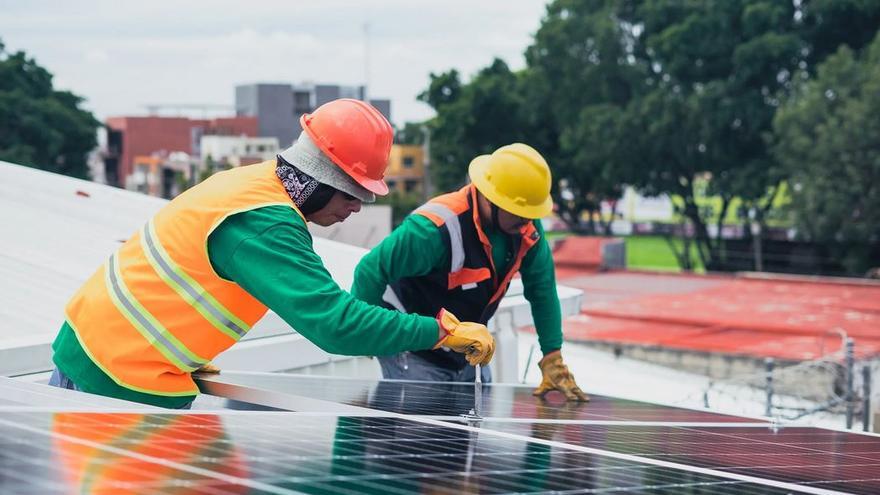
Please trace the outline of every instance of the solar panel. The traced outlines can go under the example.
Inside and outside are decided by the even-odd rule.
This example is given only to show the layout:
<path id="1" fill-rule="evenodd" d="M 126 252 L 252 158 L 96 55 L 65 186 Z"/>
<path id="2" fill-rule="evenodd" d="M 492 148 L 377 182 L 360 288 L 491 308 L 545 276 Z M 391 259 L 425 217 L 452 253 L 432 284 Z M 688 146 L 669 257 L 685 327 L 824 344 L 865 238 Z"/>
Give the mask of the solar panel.
<path id="1" fill-rule="evenodd" d="M 551 424 L 539 422 L 521 423 L 487 422 L 482 427 L 520 436 L 545 439 L 650 459 L 657 459 L 784 482 L 792 482 L 854 493 L 880 493 L 880 436 L 805 427 L 773 427 L 732 423 L 722 426 L 717 424 L 698 426 L 626 424 Z"/>
<path id="2" fill-rule="evenodd" d="M 809 489 L 816 493 L 835 493 L 838 489 L 850 493 L 880 493 L 880 437 L 813 428 L 787 427 L 766 421 L 611 398 L 594 395 L 589 403 L 568 403 L 560 396 L 542 400 L 531 396 L 531 387 L 506 384 L 483 385 L 483 420 L 478 424 L 483 434 L 506 434 L 513 438 L 547 442 L 569 448 L 581 448 L 583 454 L 618 454 L 624 459 L 669 462 L 673 468 L 707 469 L 712 476 L 721 473 L 745 476 L 744 481 L 757 480 L 799 491 Z M 204 390 L 259 403 L 264 398 L 270 398 L 274 406 L 295 410 L 323 410 L 335 404 L 358 416 L 403 415 L 408 418 L 443 420 L 462 424 L 462 416 L 474 407 L 474 384 L 359 380 L 306 376 L 253 373 L 226 373 L 198 380 Z"/>
<path id="3" fill-rule="evenodd" d="M 251 372 L 224 372 L 219 375 L 203 376 L 197 381 L 204 392 L 256 403 L 266 400 L 274 402 L 266 405 L 292 410 L 324 410 L 332 405 L 320 403 L 317 408 L 311 409 L 309 400 L 317 400 L 395 413 L 454 418 L 467 413 L 474 407 L 475 384 L 354 379 Z M 481 415 L 492 418 L 534 419 L 569 421 L 597 420 L 601 421 L 682 422 L 754 423 L 764 421 L 709 412 L 592 395 L 590 402 L 585 404 L 567 403 L 561 394 L 552 391 L 544 400 L 532 397 L 532 386 L 504 384 L 483 384 Z M 338 409 L 334 412 L 355 414 L 354 409 Z M 266 392 L 257 397 L 258 390 Z"/>
<path id="4" fill-rule="evenodd" d="M 584 452 L 561 445 L 543 443 L 463 427 L 459 429 L 400 418 L 353 417 L 296 413 L 246 412 L 215 414 L 193 413 L 62 413 L 0 412 L 0 491 L 5 494 L 133 492 L 226 494 L 237 493 L 457 493 L 614 492 L 714 494 L 790 494 L 790 487 L 768 485 L 701 472 Z"/>
<path id="5" fill-rule="evenodd" d="M 0 408 L 5 409 L 23 407 L 49 407 L 55 409 L 76 409 L 81 410 L 92 409 L 126 409 L 141 408 L 146 406 L 134 405 L 131 402 L 54 387 L 12 379 L 0 376 Z"/>
<path id="6" fill-rule="evenodd" d="M 201 386 L 232 400 L 251 400 L 254 404 L 294 406 L 299 412 L 241 410 L 170 412 L 147 407 L 124 411 L 88 407 L 83 411 L 0 405 L 0 494 L 133 492 L 225 494 L 238 493 L 664 493 L 675 494 L 880 493 L 880 436 L 781 425 L 699 411 L 598 397 L 588 404 L 573 404 L 554 399 L 543 402 L 529 395 L 532 387 L 498 384 L 484 386 L 485 416 L 480 422 L 465 422 L 457 413 L 473 407 L 474 385 L 365 380 L 228 372 L 199 380 Z M 33 394 L 68 392 L 34 384 L 23 384 Z M 6 391 L 22 385 L 14 381 Z"/>

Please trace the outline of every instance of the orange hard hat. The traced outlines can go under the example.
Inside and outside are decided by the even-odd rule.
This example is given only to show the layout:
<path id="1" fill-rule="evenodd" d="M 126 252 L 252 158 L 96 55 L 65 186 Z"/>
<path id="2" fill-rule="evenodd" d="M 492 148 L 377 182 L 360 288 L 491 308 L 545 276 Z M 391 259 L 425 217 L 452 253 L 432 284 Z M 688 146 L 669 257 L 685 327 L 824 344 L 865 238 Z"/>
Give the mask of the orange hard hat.
<path id="1" fill-rule="evenodd" d="M 319 149 L 359 184 L 374 194 L 385 196 L 388 192 L 388 188 L 383 179 L 388 160 L 393 139 L 393 131 L 389 122 L 377 109 L 365 102 L 353 99 L 337 99 L 321 105 L 313 113 L 302 115 L 300 122 L 302 127 Z"/>

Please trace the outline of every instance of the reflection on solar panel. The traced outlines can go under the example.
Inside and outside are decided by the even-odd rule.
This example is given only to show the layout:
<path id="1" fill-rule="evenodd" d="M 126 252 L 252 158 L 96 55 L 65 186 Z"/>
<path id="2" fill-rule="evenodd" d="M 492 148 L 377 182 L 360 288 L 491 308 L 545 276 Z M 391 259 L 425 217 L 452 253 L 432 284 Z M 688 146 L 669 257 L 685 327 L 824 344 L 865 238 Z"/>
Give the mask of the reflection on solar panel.
<path id="1" fill-rule="evenodd" d="M 0 413 L 0 470 L 2 493 L 107 493 L 111 492 L 206 493 L 494 493 L 589 490 L 660 493 L 727 494 L 733 493 L 766 494 L 789 493 L 780 488 L 585 453 L 561 447 L 443 427 L 403 419 L 301 415 L 296 413 L 158 414 L 108 413 L 6 413 Z"/>
<path id="2" fill-rule="evenodd" d="M 880 493 L 880 437 L 812 428 L 781 427 L 765 421 L 593 395 L 590 403 L 567 403 L 558 394 L 543 401 L 531 396 L 532 387 L 503 384 L 483 386 L 482 398 L 485 418 L 479 425 L 484 434 L 501 433 L 517 438 L 541 441 L 600 455 L 616 454 L 643 462 L 658 461 L 678 466 L 707 469 L 714 475 L 732 474 L 778 483 L 790 490 L 829 494 L 841 489 L 849 493 Z M 220 391 L 225 396 L 258 402 L 268 397 L 272 405 L 293 410 L 324 410 L 337 406 L 347 414 L 376 415 L 377 410 L 408 417 L 442 419 L 457 423 L 474 405 L 474 385 L 464 384 L 359 380 L 258 373 L 227 373 L 199 380 L 205 391 Z"/>
<path id="3" fill-rule="evenodd" d="M 218 376 L 206 376 L 199 382 L 204 391 L 224 390 L 221 395 L 228 396 L 225 386 L 235 385 L 245 392 L 241 400 L 250 400 L 254 398 L 249 392 L 264 390 L 274 399 L 283 401 L 285 396 L 297 396 L 292 402 L 269 404 L 294 410 L 302 404 L 302 397 L 403 414 L 458 417 L 474 407 L 474 384 L 368 380 L 362 380 L 282 374 L 254 373 L 224 373 Z M 594 396 L 588 404 L 567 404 L 562 394 L 550 393 L 544 401 L 531 396 L 532 387 L 509 385 L 484 385 L 482 397 L 483 416 L 499 418 L 525 418 L 530 419 L 648 421 L 671 422 L 753 422 L 757 420 L 697 410 L 693 410 L 599 396 Z"/>
<path id="4" fill-rule="evenodd" d="M 63 409 L 95 410 L 144 408 L 144 406 L 134 405 L 130 402 L 104 397 L 86 394 L 80 392 L 12 379 L 0 376 L 0 408 L 28 406 L 35 407 L 50 407 L 54 409 Z"/>
<path id="5" fill-rule="evenodd" d="M 192 493 L 203 494 L 280 493 L 646 493 L 687 494 L 880 493 L 880 436 L 798 427 L 785 427 L 757 420 L 595 396 L 590 404 L 572 405 L 553 399 L 543 402 L 531 396 L 529 386 L 485 385 L 483 422 L 463 422 L 459 414 L 473 408 L 474 385 L 376 381 L 226 372 L 199 381 L 203 388 L 226 397 L 295 411 L 157 412 L 156 408 L 121 411 L 84 404 L 81 410 L 48 410 L 36 390 L 39 407 L 0 404 L 0 494 L 64 493 Z"/>
<path id="6" fill-rule="evenodd" d="M 646 426 L 636 423 L 625 425 L 567 424 L 535 423 L 488 423 L 483 427 L 527 437 L 541 438 L 651 459 L 656 459 L 787 482 L 817 486 L 854 493 L 880 493 L 880 437 L 805 427 L 770 428 L 730 424 L 726 427 L 712 426 Z"/>

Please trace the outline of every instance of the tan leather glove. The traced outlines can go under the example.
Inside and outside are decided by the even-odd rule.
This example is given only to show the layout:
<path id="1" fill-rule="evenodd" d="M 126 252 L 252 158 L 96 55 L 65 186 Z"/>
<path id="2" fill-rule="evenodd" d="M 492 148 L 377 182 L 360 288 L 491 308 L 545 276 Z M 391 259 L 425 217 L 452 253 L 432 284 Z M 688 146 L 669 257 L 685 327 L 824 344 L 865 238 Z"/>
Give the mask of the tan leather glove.
<path id="1" fill-rule="evenodd" d="M 563 362 L 560 351 L 554 351 L 544 356 L 539 364 L 543 377 L 541 384 L 533 391 L 533 395 L 542 397 L 547 393 L 553 390 L 557 390 L 561 392 L 566 396 L 567 400 L 574 401 L 589 401 L 589 397 L 578 387 L 571 373 Z"/>
<path id="2" fill-rule="evenodd" d="M 451 313 L 443 309 L 436 316 L 441 329 L 446 334 L 434 345 L 433 349 L 447 347 L 456 352 L 464 353 L 467 360 L 471 365 L 488 365 L 493 356 L 495 347 L 494 339 L 489 332 L 486 326 L 478 323 L 470 322 L 461 322 Z"/>
<path id="3" fill-rule="evenodd" d="M 208 362 L 200 367 L 194 372 L 198 373 L 219 374 L 221 371 L 219 367 L 210 362 Z"/>

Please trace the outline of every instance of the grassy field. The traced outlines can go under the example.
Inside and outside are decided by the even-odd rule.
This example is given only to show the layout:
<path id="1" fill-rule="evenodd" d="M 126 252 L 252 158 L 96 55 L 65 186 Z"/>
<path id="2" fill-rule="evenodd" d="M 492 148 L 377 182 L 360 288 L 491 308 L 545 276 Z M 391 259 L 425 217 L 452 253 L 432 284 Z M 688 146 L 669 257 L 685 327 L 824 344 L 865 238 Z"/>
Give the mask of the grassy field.
<path id="1" fill-rule="evenodd" d="M 625 237 L 626 249 L 627 267 L 633 269 L 672 271 L 681 271 L 675 256 L 666 240 L 661 236 L 631 236 Z M 691 245 L 692 258 L 697 264 L 697 272 L 704 272 L 699 262 L 696 249 Z M 673 238 L 673 242 L 678 250 L 682 249 L 682 240 Z"/>
<path id="2" fill-rule="evenodd" d="M 677 272 L 681 271 L 676 258 L 663 236 L 623 236 L 626 246 L 626 259 L 627 267 L 633 269 Z M 695 247 L 691 245 L 692 259 L 696 266 L 695 272 L 701 273 L 705 271 L 700 262 Z M 548 240 L 563 238 L 572 235 L 566 231 L 552 231 L 545 234 Z M 673 239 L 674 244 L 678 250 L 682 250 L 682 241 L 678 239 Z"/>

